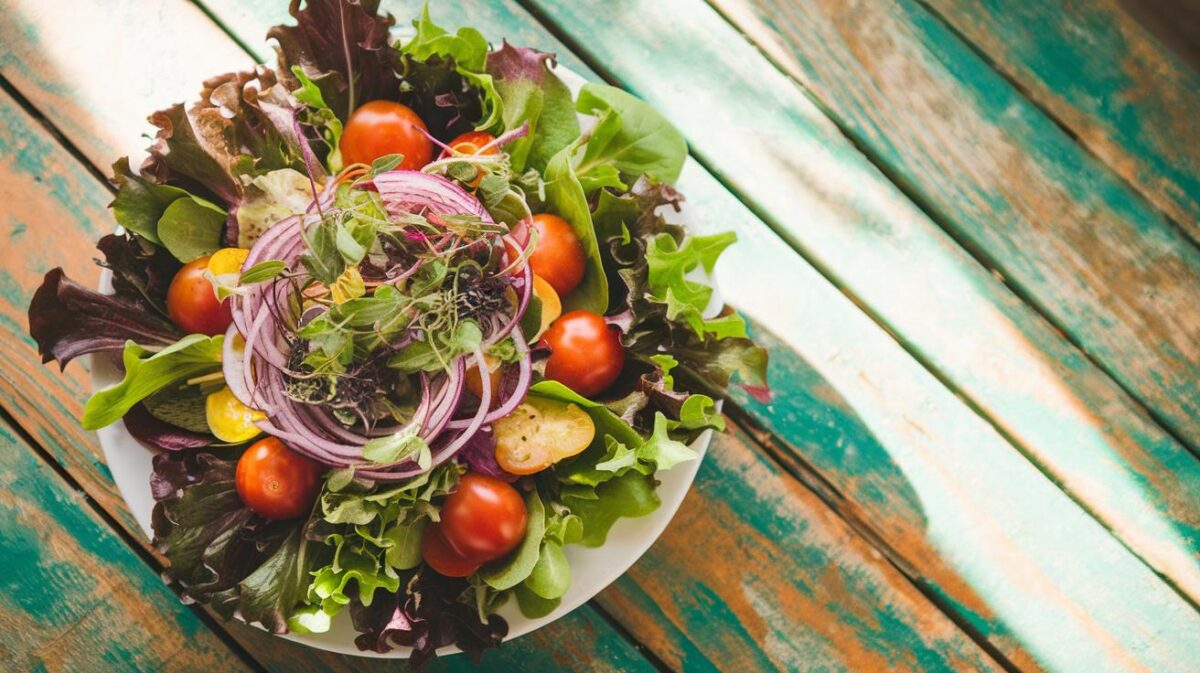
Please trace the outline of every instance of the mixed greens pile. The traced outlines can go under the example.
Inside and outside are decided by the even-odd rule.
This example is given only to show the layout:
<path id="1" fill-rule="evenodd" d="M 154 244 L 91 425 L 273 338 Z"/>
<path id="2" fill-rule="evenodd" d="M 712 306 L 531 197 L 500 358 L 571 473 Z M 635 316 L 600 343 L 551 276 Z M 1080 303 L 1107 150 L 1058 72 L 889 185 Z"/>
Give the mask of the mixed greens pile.
<path id="1" fill-rule="evenodd" d="M 152 475 L 154 543 L 170 562 L 169 578 L 184 596 L 275 632 L 323 632 L 347 606 L 364 651 L 410 646 L 417 666 L 448 644 L 475 655 L 500 643 L 509 628 L 495 610 L 510 599 L 530 618 L 554 611 L 571 582 L 565 545 L 601 546 L 617 519 L 645 515 L 658 507 L 655 473 L 696 457 L 688 444 L 706 429 L 724 427 L 713 400 L 735 375 L 757 394 L 765 394 L 766 353 L 746 337 L 746 325 L 734 311 L 713 306 L 713 289 L 703 280 L 734 235 L 694 236 L 669 220 L 683 198 L 672 188 L 687 154 L 683 137 L 644 102 L 608 85 L 585 84 L 575 97 L 554 73 L 552 55 L 506 43 L 494 51 L 472 27 L 449 33 L 422 14 L 409 41 L 391 43 L 392 20 L 370 0 L 295 0 L 291 9 L 297 25 L 274 27 L 278 66 L 210 78 L 195 105 L 174 105 L 150 116 L 159 134 L 137 173 L 125 158 L 114 164 L 114 216 L 125 231 L 103 237 L 98 246 L 112 275 L 112 294 L 95 293 L 53 269 L 31 302 L 29 327 L 45 359 L 64 365 L 86 352 L 119 356 L 125 378 L 89 400 L 82 422 L 90 430 L 123 420 L 131 435 L 157 450 Z M 371 113 L 415 131 L 394 151 L 376 150 Z"/>

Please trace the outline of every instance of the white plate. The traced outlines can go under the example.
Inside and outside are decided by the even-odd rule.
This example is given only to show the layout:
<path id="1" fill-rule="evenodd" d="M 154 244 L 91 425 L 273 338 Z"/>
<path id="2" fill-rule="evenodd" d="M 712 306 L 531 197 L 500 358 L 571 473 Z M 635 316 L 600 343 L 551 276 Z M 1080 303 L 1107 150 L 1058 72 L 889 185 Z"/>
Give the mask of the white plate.
<path id="1" fill-rule="evenodd" d="M 626 572 L 650 547 L 661 534 L 676 512 L 692 483 L 712 436 L 711 430 L 701 435 L 691 446 L 701 457 L 655 475 L 661 482 L 657 492 L 663 502 L 658 509 L 645 517 L 620 519 L 612 528 L 604 545 L 596 549 L 572 544 L 565 549 L 572 575 L 571 583 L 558 608 L 544 617 L 530 620 L 521 614 L 514 599 L 498 611 L 510 625 L 507 641 L 549 624 L 589 600 Z M 148 537 L 152 538 L 151 515 L 154 503 L 149 484 L 153 451 L 143 446 L 129 434 L 123 423 L 116 423 L 97 432 L 108 466 L 127 505 Z M 369 657 L 405 659 L 410 655 L 411 648 L 398 647 L 386 654 L 359 651 L 354 642 L 357 633 L 353 628 L 347 609 L 334 618 L 330 631 L 322 634 L 285 634 L 286 638 L 313 647 L 338 653 Z M 118 369 L 108 358 L 92 357 L 92 391 L 112 386 L 122 378 Z M 576 74 L 560 67 L 555 71 L 575 95 L 585 80 Z M 669 220 L 685 225 L 691 222 L 685 206 L 681 213 L 663 212 Z M 111 274 L 106 270 L 101 279 L 101 291 L 111 292 Z M 459 652 L 457 648 L 448 647 L 439 650 L 439 656 Z M 715 293 L 711 309 L 719 309 L 721 304 Z"/>

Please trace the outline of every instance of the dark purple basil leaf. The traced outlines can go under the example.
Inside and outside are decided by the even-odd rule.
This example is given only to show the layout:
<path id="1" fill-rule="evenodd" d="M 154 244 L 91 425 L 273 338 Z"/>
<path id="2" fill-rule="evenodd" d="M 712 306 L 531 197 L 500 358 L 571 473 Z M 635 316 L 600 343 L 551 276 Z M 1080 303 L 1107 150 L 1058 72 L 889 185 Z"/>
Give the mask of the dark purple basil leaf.
<path id="1" fill-rule="evenodd" d="M 304 520 L 268 521 L 250 511 L 240 499 L 235 486 L 236 461 L 205 452 L 185 451 L 155 455 L 150 489 L 157 502 L 152 515 L 155 548 L 168 558 L 167 578 L 185 595 L 200 602 L 208 602 L 227 619 L 236 613 L 246 622 L 261 622 L 276 634 L 285 630 L 287 616 L 303 598 L 310 578 L 309 571 L 327 561 L 321 554 L 323 544 L 311 544 L 305 533 L 306 524 Z"/>
<path id="2" fill-rule="evenodd" d="M 87 353 L 122 350 L 126 341 L 131 340 L 143 345 L 169 345 L 183 336 L 176 326 L 156 312 L 143 300 L 116 295 L 106 295 L 83 287 L 67 278 L 60 267 L 47 273 L 42 284 L 32 298 L 29 310 L 29 327 L 44 362 L 55 360 L 63 367 L 74 358 Z"/>
<path id="3" fill-rule="evenodd" d="M 278 25 L 268 31 L 267 38 L 277 40 L 278 70 L 281 81 L 291 92 L 302 86 L 290 70 L 298 65 L 321 91 L 325 102 L 344 122 L 358 105 L 376 99 L 397 100 L 400 84 L 394 69 L 394 53 L 389 44 L 389 31 L 395 20 L 390 15 L 378 13 L 379 0 L 308 0 L 302 10 L 300 0 L 292 0 L 289 11 L 296 20 L 296 26 Z"/>
<path id="4" fill-rule="evenodd" d="M 357 601 L 351 602 L 351 614 L 354 626 L 361 634 L 355 641 L 360 650 L 386 653 L 396 646 L 413 647 L 410 663 L 414 668 L 419 668 L 437 656 L 436 649 L 455 644 L 477 663 L 486 649 L 498 647 L 508 632 L 508 623 L 498 615 L 490 615 L 487 622 L 481 622 L 474 602 L 468 599 L 469 584 L 464 579 L 444 577 L 425 568 L 417 571 L 400 592 L 385 595 L 377 592 L 371 606 L 366 608 Z"/>
<path id="5" fill-rule="evenodd" d="M 153 245 L 138 236 L 126 233 L 106 235 L 98 241 L 97 248 L 106 256 L 102 265 L 112 271 L 114 294 L 129 297 L 140 297 L 164 315 L 166 315 L 166 299 L 169 285 L 182 265 L 164 248 Z"/>
<path id="6" fill-rule="evenodd" d="M 456 457 L 467 466 L 470 471 L 491 476 L 510 483 L 516 481 L 520 476 L 508 472 L 498 465 L 495 456 L 495 442 L 491 426 L 485 426 L 464 445 Z"/>
<path id="7" fill-rule="evenodd" d="M 177 451 L 205 447 L 218 441 L 212 436 L 183 429 L 152 416 L 142 403 L 137 403 L 123 418 L 126 428 L 135 439 L 154 448 L 167 451 Z"/>

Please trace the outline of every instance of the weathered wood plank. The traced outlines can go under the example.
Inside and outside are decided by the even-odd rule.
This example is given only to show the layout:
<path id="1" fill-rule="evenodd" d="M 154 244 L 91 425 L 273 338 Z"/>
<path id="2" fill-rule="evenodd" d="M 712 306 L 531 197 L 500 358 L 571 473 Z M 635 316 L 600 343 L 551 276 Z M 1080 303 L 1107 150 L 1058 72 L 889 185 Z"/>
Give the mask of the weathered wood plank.
<path id="1" fill-rule="evenodd" d="M 966 244 L 1193 448 L 1200 452 L 1200 332 L 1200 251 L 1187 237 L 1049 119 L 914 0 L 883 3 L 849 2 L 782 3 L 769 0 L 717 0 L 717 4 L 791 75 L 805 85 L 840 125 Z M 1179 146 L 1197 143 L 1189 134 L 1176 140 Z M 1178 111 L 1181 121 L 1195 116 L 1185 108 Z"/>
<path id="2" fill-rule="evenodd" d="M 171 670 L 245 671 L 251 669 L 210 631 L 197 614 L 182 604 L 161 581 L 90 508 L 84 497 L 63 481 L 6 423 L 0 421 L 0 547 L 5 579 L 0 584 L 0 653 L 7 670 L 66 671 Z"/>
<path id="3" fill-rule="evenodd" d="M 1193 130 L 1200 113 L 1200 73 L 1129 14 L 1136 3 L 1122 3 L 1117 0 L 1016 3 L 998 1 L 925 0 L 939 16 L 989 59 L 1004 75 L 1019 84 L 1023 93 L 1052 115 L 1113 170 L 1200 241 L 1200 141 Z M 1164 4 L 1159 18 L 1170 22 L 1170 3 Z"/>
<path id="4" fill-rule="evenodd" d="M 666 532 L 644 558 L 598 600 L 674 668 L 687 671 L 772 670 L 893 671 L 998 670 L 996 663 L 968 643 L 961 631 L 941 613 L 930 608 L 927 599 L 900 578 L 900 573 L 811 492 L 753 447 L 753 440 L 737 429 L 715 439 L 690 494 Z"/>
<path id="5" fill-rule="evenodd" d="M 996 597 L 1007 591 L 996 578 L 1008 572 L 990 557 L 995 548 L 979 538 L 974 526 L 960 522 L 964 543 L 952 542 L 956 535 L 929 536 L 926 515 L 915 502 L 940 501 L 936 517 L 954 519 L 963 507 L 984 518 L 980 522 L 1004 532 L 1000 546 L 1012 544 L 1046 572 L 1057 582 L 1062 569 L 1045 557 L 1068 558 L 1075 549 L 1116 550 L 1099 529 L 1086 524 L 1077 538 L 1064 540 L 1053 531 L 1075 524 L 1047 522 L 1044 512 L 1073 519 L 1080 513 L 1061 502 L 1053 489 L 994 435 L 978 427 L 978 418 L 965 418 L 957 402 L 930 384 L 928 376 L 910 369 L 913 365 L 872 329 L 865 329 L 841 298 L 834 300 L 820 288 L 829 287 L 782 248 L 779 240 L 756 225 L 752 215 L 702 172 L 689 169 L 681 183 L 712 229 L 735 227 L 744 238 L 718 273 L 727 296 L 779 333 L 813 365 L 806 365 L 777 349 L 776 381 L 787 381 L 818 368 L 829 380 L 810 396 L 788 386 L 786 399 L 822 399 L 830 394 L 826 386 L 854 392 L 853 400 L 823 411 L 808 409 L 811 419 L 803 428 L 790 427 L 798 443 L 819 441 L 832 455 L 850 447 L 870 457 L 856 462 L 857 474 L 838 473 L 839 455 L 822 456 L 821 468 L 864 501 L 847 503 L 844 514 L 868 527 L 886 531 L 885 541 L 895 545 L 897 556 L 924 583 L 949 598 L 972 623 L 1007 652 L 1012 660 L 1031 666 L 1040 661 L 1072 662 L 1081 668 L 1103 648 L 1099 640 L 1087 645 L 1078 640 L 1071 652 L 1055 649 L 1062 632 L 1048 627 L 1060 618 L 1022 614 L 1021 586 L 1009 597 Z M 664 110 L 677 112 L 682 99 L 700 113 L 716 119 L 711 126 L 722 126 L 724 97 L 707 95 L 706 91 L 725 91 L 728 81 L 743 85 L 729 99 L 744 95 L 749 84 L 720 66 L 744 57 L 735 37 L 692 34 L 680 27 L 681 18 L 694 16 L 696 12 L 677 12 L 669 17 L 649 6 L 623 6 L 610 20 L 579 29 L 579 44 L 603 49 L 603 62 Z M 1009 315 L 1027 316 L 1019 301 L 1004 293 L 997 300 L 994 282 L 967 261 L 965 271 L 952 265 L 958 258 L 913 233 L 911 205 L 882 189 L 863 194 L 865 219 L 884 227 L 901 218 L 905 244 L 923 246 L 911 281 L 921 281 L 923 272 L 940 258 L 941 281 L 956 280 L 965 287 L 931 291 L 925 283 L 900 308 L 911 311 L 932 299 L 956 292 L 979 310 L 970 317 L 988 317 L 988 323 L 1009 329 L 1005 334 L 1023 334 L 1011 326 Z M 804 149 L 825 161 L 809 169 L 814 180 L 827 171 L 842 176 L 837 184 L 817 183 L 832 188 L 827 199 L 814 199 L 810 185 L 790 183 L 794 210 L 807 220 L 816 214 L 855 235 L 854 216 L 832 217 L 828 207 L 810 205 L 847 192 L 845 171 L 853 167 L 857 178 L 862 171 L 853 160 L 829 161 L 830 150 L 814 142 Z M 1155 622 L 1153 609 L 1136 617 L 1122 609 L 1121 591 L 1108 596 L 1092 595 L 1085 582 L 1067 592 L 1072 596 L 1055 609 L 1060 617 L 1096 637 L 1095 626 L 1076 621 L 1083 612 L 1113 613 L 1118 622 L 1132 620 L 1115 628 L 1119 640 L 1142 629 L 1131 624 L 1143 619 Z M 989 447 L 985 452 L 955 465 L 973 483 L 983 481 L 988 497 L 955 487 L 944 495 L 950 476 L 939 470 L 940 451 L 957 452 L 958 442 Z M 494 38 L 528 34 L 528 18 L 510 4 L 496 16 L 471 14 L 469 19 Z M 765 101 L 750 95 L 747 107 L 736 110 L 745 117 L 742 125 L 763 130 L 763 138 L 787 137 L 787 125 L 745 123 L 765 121 L 753 111 Z M 721 45 L 721 57 L 703 58 L 704 69 L 687 68 L 663 54 L 692 52 L 706 45 Z M 746 153 L 746 148 L 767 147 L 754 139 L 741 138 L 742 145 L 721 156 L 715 168 L 736 164 L 739 157 L 771 158 L 772 152 Z M 897 418 L 926 419 L 931 427 L 954 426 L 955 430 L 940 429 L 941 436 L 924 437 Z M 903 260 L 880 254 L 877 258 L 859 257 L 847 261 L 847 266 L 886 268 Z M 1012 336 L 1009 348 L 1022 355 L 1017 364 L 1042 362 L 1040 355 Z M 803 125 L 822 132 L 833 128 L 811 113 Z M 788 289 L 786 296 L 763 296 L 763 284 Z M 926 474 L 917 487 L 904 477 L 912 469 Z M 1019 532 L 1048 525 L 1035 541 Z M 545 39 L 529 42 L 562 52 L 562 46 Z M 268 22 L 256 26 L 240 23 L 250 34 L 261 34 Z M 867 420 L 840 429 L 842 423 L 855 418 L 854 409 Z M 1036 493 L 1035 499 L 1054 504 L 1033 506 L 1025 492 Z M 826 372 L 841 368 L 827 363 L 840 362 L 848 367 L 835 377 Z M 658 71 L 669 84 L 651 81 L 650 70 Z M 933 225 L 927 225 L 934 242 L 944 239 Z M 748 172 L 757 179 L 779 180 L 779 176 Z M 881 277 L 872 282 L 896 284 L 896 276 Z M 800 162 L 807 152 L 790 153 L 789 161 Z M 871 436 L 876 426 L 889 428 L 877 439 Z M 1129 566 L 1132 576 L 1146 577 L 1135 565 Z M 979 291 L 1000 306 L 980 302 Z M 1079 407 L 1068 399 L 1055 409 Z M 1091 421 L 1082 427 L 1077 419 L 1073 428 L 1093 429 Z M 992 471 L 993 462 L 1006 467 L 999 473 Z M 1038 326 L 1034 334 L 1050 334 L 1044 326 Z M 878 183 L 868 170 L 864 182 Z M 453 15 L 455 4 L 439 16 Z M 218 9 L 217 16 L 236 25 Z M 1105 584 L 1098 568 L 1097 586 Z M 1178 606 L 1166 592 L 1162 599 Z M 765 108 L 774 109 L 779 103 L 772 100 Z M 1156 587 L 1155 580 L 1145 579 L 1148 587 Z M 956 250 L 955 246 L 943 243 L 944 249 Z M 861 234 L 853 240 L 861 246 Z M 956 275 L 945 274 L 948 266 Z M 1067 420 L 1082 418 L 1068 414 Z"/>

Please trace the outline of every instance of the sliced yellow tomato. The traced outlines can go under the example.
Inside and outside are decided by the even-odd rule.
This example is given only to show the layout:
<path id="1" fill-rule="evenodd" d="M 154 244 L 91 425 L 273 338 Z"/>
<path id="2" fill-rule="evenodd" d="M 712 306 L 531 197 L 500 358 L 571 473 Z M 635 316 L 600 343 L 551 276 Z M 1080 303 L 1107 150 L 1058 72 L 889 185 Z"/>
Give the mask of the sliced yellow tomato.
<path id="1" fill-rule="evenodd" d="M 247 406 L 235 397 L 228 386 L 208 395 L 206 399 L 206 419 L 211 433 L 223 442 L 238 443 L 248 441 L 262 432 L 253 423 L 266 418 L 263 413 Z"/>
<path id="2" fill-rule="evenodd" d="M 243 248 L 221 248 L 210 257 L 207 269 L 215 276 L 221 276 L 227 274 L 240 274 L 244 263 L 248 256 L 250 250 Z"/>
<path id="3" fill-rule="evenodd" d="M 492 399 L 495 400 L 502 378 L 502 362 L 498 359 L 485 354 L 484 359 L 488 372 Z M 482 398 L 482 380 L 478 367 L 472 367 L 466 371 L 465 388 L 478 398 Z"/>
<path id="4" fill-rule="evenodd" d="M 595 426 L 590 416 L 577 405 L 535 396 L 530 396 L 510 414 L 494 423 L 493 430 L 496 443 L 495 456 L 500 467 L 514 474 L 524 475 L 538 472 L 561 460 L 579 454 L 589 446 L 595 437 Z"/>
<path id="5" fill-rule="evenodd" d="M 533 274 L 533 293 L 541 302 L 541 323 L 537 334 L 530 337 L 530 341 L 536 340 L 549 328 L 550 324 L 562 314 L 562 304 L 559 296 L 552 286 L 543 277 Z"/>

